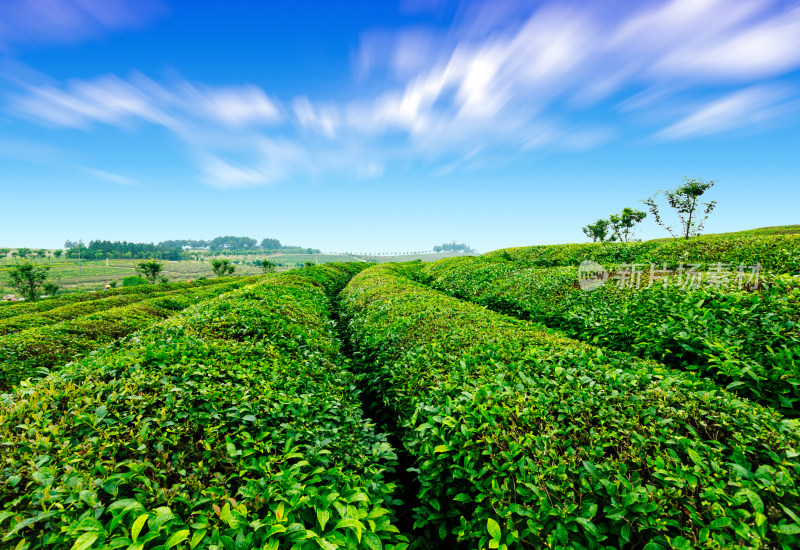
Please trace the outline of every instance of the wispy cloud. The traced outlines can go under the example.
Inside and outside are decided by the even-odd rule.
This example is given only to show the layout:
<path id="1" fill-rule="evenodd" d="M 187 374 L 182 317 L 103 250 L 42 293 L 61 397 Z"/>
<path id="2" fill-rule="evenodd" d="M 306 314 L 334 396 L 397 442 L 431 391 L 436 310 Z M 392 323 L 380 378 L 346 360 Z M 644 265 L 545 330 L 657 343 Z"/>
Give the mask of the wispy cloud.
<path id="1" fill-rule="evenodd" d="M 177 82 L 169 87 L 161 85 L 139 73 L 133 73 L 129 79 L 124 80 L 115 75 L 104 75 L 88 81 L 73 81 L 61 88 L 50 85 L 27 87 L 26 92 L 12 96 L 10 108 L 20 114 L 54 125 L 85 129 L 95 124 L 122 125 L 137 119 L 179 131 L 192 121 L 236 127 L 274 123 L 281 118 L 276 104 L 258 87 L 251 85 L 216 87 L 196 85 L 186 81 Z"/>
<path id="2" fill-rule="evenodd" d="M 756 86 L 735 92 L 703 105 L 695 111 L 657 134 L 658 138 L 668 140 L 686 138 L 719 133 L 739 128 L 761 124 L 798 107 L 791 99 L 793 89 L 781 86 Z"/>
<path id="3" fill-rule="evenodd" d="M 745 86 L 800 69 L 800 7 L 776 1 L 744 0 L 732 4 L 723 0 L 674 0 L 663 2 L 648 2 L 616 11 L 612 2 L 608 11 L 553 2 L 533 7 L 530 2 L 504 3 L 462 2 L 460 25 L 427 38 L 423 44 L 406 41 L 402 30 L 393 39 L 386 33 L 363 36 L 358 67 L 387 65 L 401 74 L 408 63 L 396 60 L 428 58 L 436 64 L 415 74 L 401 91 L 388 92 L 374 103 L 374 116 L 365 117 L 375 125 L 383 121 L 386 127 L 404 127 L 414 134 L 426 133 L 434 120 L 447 121 L 454 130 L 463 128 L 460 119 L 489 120 L 496 136 L 498 124 L 505 124 L 508 138 L 520 133 L 520 119 L 534 125 L 543 112 L 573 121 L 580 120 L 583 109 L 613 97 L 626 104 L 624 110 L 656 109 L 674 93 L 723 86 Z M 486 129 L 474 124 L 474 131 L 483 133 Z"/>
<path id="4" fill-rule="evenodd" d="M 105 32 L 140 27 L 167 11 L 161 0 L 7 0 L 0 4 L 0 51 L 18 43 L 57 42 L 74 42 L 99 35 Z"/>
<path id="5" fill-rule="evenodd" d="M 137 186 L 138 182 L 131 178 L 115 173 L 106 171 L 84 166 L 78 166 L 77 168 L 90 175 L 94 178 L 98 180 L 118 185 L 131 186 Z"/>
<path id="6" fill-rule="evenodd" d="M 269 91 L 249 84 L 218 87 L 177 79 L 163 84 L 136 73 L 124 79 L 112 74 L 59 85 L 32 83 L 10 100 L 11 112 L 48 124 L 88 130 L 99 124 L 126 126 L 136 122 L 160 125 L 175 133 L 190 149 L 207 183 L 219 187 L 246 187 L 333 171 L 367 177 L 381 174 L 393 162 L 427 162 L 434 171 L 474 162 L 480 156 L 547 148 L 582 151 L 619 138 L 629 126 L 662 140 L 703 136 L 761 123 L 796 107 L 797 89 L 775 83 L 783 76 L 800 69 L 800 5 L 797 1 L 759 0 L 651 0 L 640 3 L 612 2 L 607 4 L 506 1 L 491 2 L 461 1 L 449 29 L 415 27 L 365 32 L 353 66 L 356 79 L 379 91 L 368 97 L 334 97 L 312 102 L 305 94 L 278 100 Z M 441 3 L 424 1 L 407 5 L 408 10 L 440 10 Z M 705 97 L 706 104 L 698 106 L 697 97 Z"/>
<path id="7" fill-rule="evenodd" d="M 273 123 L 279 120 L 281 116 L 275 104 L 262 89 L 252 85 L 222 87 L 216 88 L 205 86 L 200 88 L 187 84 L 183 88 L 183 99 L 189 111 L 200 117 L 206 117 L 228 126 L 245 126 L 253 124 Z"/>
<path id="8" fill-rule="evenodd" d="M 86 129 L 96 123 L 114 125 L 126 123 L 135 118 L 173 128 L 177 123 L 159 107 L 157 100 L 145 90 L 119 78 L 114 75 L 105 75 L 89 81 L 73 81 L 63 88 L 48 85 L 27 87 L 26 93 L 12 97 L 11 108 L 20 114 L 47 123 L 58 126 Z"/>

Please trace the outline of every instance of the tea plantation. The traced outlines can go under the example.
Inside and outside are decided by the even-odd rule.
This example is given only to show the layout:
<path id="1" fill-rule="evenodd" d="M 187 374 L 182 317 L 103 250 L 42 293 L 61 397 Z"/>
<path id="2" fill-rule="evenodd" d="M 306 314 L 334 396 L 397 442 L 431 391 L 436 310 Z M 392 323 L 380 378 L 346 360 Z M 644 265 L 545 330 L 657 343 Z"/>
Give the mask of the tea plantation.
<path id="1" fill-rule="evenodd" d="M 554 549 L 799 548 L 800 539 L 800 235 L 742 234 L 691 239 L 505 249 L 480 256 L 401 264 L 333 263 L 269 275 L 138 287 L 0 306 L 0 549 L 261 549 L 550 548 Z M 634 263 L 679 273 L 693 261 L 691 284 L 677 284 L 666 277 L 645 285 L 618 284 Z M 580 284 L 578 265 L 586 259 L 601 264 L 609 280 L 590 290 Z M 740 285 L 736 266 L 759 267 Z"/>

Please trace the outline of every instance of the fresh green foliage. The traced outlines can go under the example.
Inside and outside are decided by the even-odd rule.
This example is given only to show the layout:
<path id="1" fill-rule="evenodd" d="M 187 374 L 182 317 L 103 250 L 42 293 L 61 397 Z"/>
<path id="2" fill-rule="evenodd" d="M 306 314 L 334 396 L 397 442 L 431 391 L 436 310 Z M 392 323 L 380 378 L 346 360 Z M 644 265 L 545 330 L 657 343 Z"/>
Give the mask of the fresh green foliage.
<path id="1" fill-rule="evenodd" d="M 505 258 L 531 266 L 543 267 L 578 266 L 583 260 L 593 260 L 607 267 L 622 263 L 634 263 L 676 266 L 679 262 L 704 264 L 725 263 L 751 265 L 760 264 L 766 272 L 800 274 L 800 234 L 774 235 L 758 235 L 709 235 L 686 239 L 666 239 L 625 243 L 615 242 L 554 245 L 541 245 L 497 250 L 483 255 L 488 258 Z"/>
<path id="2" fill-rule="evenodd" d="M 686 239 L 698 235 L 702 232 L 705 221 L 716 205 L 716 201 L 710 201 L 706 203 L 699 203 L 698 199 L 709 189 L 715 185 L 715 181 L 691 180 L 684 178 L 684 184 L 673 190 L 660 191 L 651 197 L 642 201 L 649 209 L 658 225 L 662 226 L 674 237 L 678 236 L 671 226 L 666 224 L 660 214 L 659 207 L 655 199 L 660 193 L 664 194 L 670 207 L 677 213 L 680 221 L 680 236 Z"/>
<path id="3" fill-rule="evenodd" d="M 260 261 L 259 264 L 264 274 L 271 273 L 275 273 L 276 264 L 273 262 L 265 258 Z"/>
<path id="4" fill-rule="evenodd" d="M 199 286 L 219 284 L 223 281 L 215 280 L 171 283 L 165 287 L 151 287 L 146 285 L 123 288 L 100 292 L 93 292 L 73 293 L 35 302 L 23 302 L 4 304 L 0 309 L 0 320 L 20 315 L 24 315 L 36 312 L 42 312 L 80 302 L 102 299 L 112 296 L 127 294 L 153 294 L 170 290 L 177 290 Z"/>
<path id="5" fill-rule="evenodd" d="M 139 262 L 136 266 L 136 272 L 145 278 L 151 284 L 155 284 L 159 277 L 164 267 L 164 264 L 154 259 L 151 259 L 147 261 Z"/>
<path id="6" fill-rule="evenodd" d="M 566 338 L 537 324 L 513 319 L 439 293 L 409 279 L 415 268 L 383 265 L 359 273 L 343 291 L 341 307 L 354 350 L 368 364 L 365 379 L 400 418 L 404 446 L 416 460 L 415 469 L 420 485 L 416 525 L 437 529 L 450 549 L 460 541 L 468 548 L 792 548 L 800 531 L 800 463 L 797 459 L 800 442 L 797 427 L 773 411 L 737 397 L 705 380 L 618 352 L 607 351 Z"/>
<path id="7" fill-rule="evenodd" d="M 158 294 L 150 296 L 140 295 L 128 305 L 123 305 L 131 299 L 127 296 L 112 297 L 105 308 L 96 308 L 94 302 L 86 302 L 63 311 L 52 310 L 53 315 L 42 314 L 43 320 L 16 317 L 5 321 L 12 328 L 27 329 L 0 337 L 0 391 L 15 385 L 21 380 L 31 376 L 47 374 L 47 369 L 55 368 L 125 336 L 146 328 L 202 300 L 206 300 L 223 292 L 251 283 L 253 279 L 239 279 L 222 286 L 215 286 Z M 56 321 L 62 316 L 67 319 L 54 324 L 47 321 Z"/>
<path id="8" fill-rule="evenodd" d="M 50 282 L 46 282 L 42 287 L 43 292 L 47 295 L 51 297 L 56 296 L 60 288 L 60 286 L 54 283 Z"/>
<path id="9" fill-rule="evenodd" d="M 96 312 L 108 311 L 115 308 L 128 305 L 163 294 L 128 293 L 105 297 L 101 294 L 99 299 L 82 301 L 69 304 L 43 312 L 35 312 L 0 320 L 0 336 L 38 327 L 42 327 L 73 319 Z"/>
<path id="10" fill-rule="evenodd" d="M 122 283 L 122 287 L 128 287 L 147 284 L 148 282 L 146 278 L 136 275 L 132 275 L 123 278 Z"/>
<path id="11" fill-rule="evenodd" d="M 627 207 L 619 214 L 611 215 L 609 219 L 612 234 L 615 240 L 623 242 L 628 242 L 633 238 L 635 227 L 640 222 L 646 217 L 646 213 Z"/>
<path id="12" fill-rule="evenodd" d="M 611 215 L 609 219 L 599 219 L 594 224 L 590 224 L 582 228 L 583 233 L 594 242 L 616 241 L 627 242 L 632 240 L 634 233 L 635 226 L 639 223 L 646 217 L 646 213 L 627 207 L 619 214 Z"/>
<path id="13" fill-rule="evenodd" d="M 17 290 L 23 298 L 29 301 L 35 301 L 39 299 L 41 287 L 45 284 L 49 267 L 45 266 L 36 266 L 28 261 L 20 264 L 16 264 L 9 267 L 8 275 L 11 286 Z"/>
<path id="14" fill-rule="evenodd" d="M 276 276 L 198 305 L 175 317 L 33 383 L 24 383 L 0 400 L 0 443 L 4 456 L 0 468 L 0 520 L 3 547 L 66 549 L 106 548 L 325 549 L 345 548 L 401 550 L 409 545 L 394 525 L 394 486 L 386 480 L 397 460 L 391 447 L 361 414 L 353 375 L 346 370 L 329 316 L 329 299 L 362 265 L 318 267 Z"/>
<path id="15" fill-rule="evenodd" d="M 498 311 L 546 324 L 571 336 L 606 348 L 630 352 L 662 362 L 671 367 L 694 371 L 715 381 L 721 386 L 795 417 L 800 416 L 800 278 L 762 275 L 768 286 L 756 292 L 708 285 L 708 278 L 715 275 L 708 272 L 696 287 L 656 284 L 638 289 L 623 289 L 610 284 L 590 292 L 579 289 L 577 269 L 571 268 L 526 268 L 514 262 L 465 258 L 442 260 L 427 267 L 425 277 L 434 287 L 451 295 L 470 300 Z"/>
<path id="16" fill-rule="evenodd" d="M 225 259 L 214 259 L 210 261 L 214 274 L 218 277 L 222 277 L 226 275 L 231 274 L 235 271 L 235 266 L 231 264 L 229 260 Z"/>
<path id="17" fill-rule="evenodd" d="M 605 242 L 607 239 L 614 240 L 614 235 L 610 233 L 610 228 L 611 222 L 607 219 L 598 219 L 594 224 L 590 224 L 582 228 L 582 230 L 587 237 L 592 239 L 593 242 Z"/>

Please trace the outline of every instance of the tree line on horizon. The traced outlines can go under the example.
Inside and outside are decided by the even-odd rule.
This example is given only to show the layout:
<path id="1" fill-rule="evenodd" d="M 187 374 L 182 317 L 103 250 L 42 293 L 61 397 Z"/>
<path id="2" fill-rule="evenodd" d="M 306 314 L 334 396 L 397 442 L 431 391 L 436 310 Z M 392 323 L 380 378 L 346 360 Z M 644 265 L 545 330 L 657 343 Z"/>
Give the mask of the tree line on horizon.
<path id="1" fill-rule="evenodd" d="M 279 240 L 271 238 L 264 238 L 259 245 L 258 240 L 247 237 L 222 236 L 211 240 L 172 240 L 162 241 L 157 244 L 149 243 L 138 243 L 123 241 L 93 240 L 87 245 L 80 240 L 76 242 L 67 239 L 64 246 L 67 258 L 100 259 L 129 259 L 150 258 L 175 261 L 184 259 L 184 249 L 208 250 L 214 252 L 227 251 L 234 252 L 239 251 L 288 252 L 310 254 L 319 254 L 321 250 L 296 246 L 286 246 L 281 244 Z"/>

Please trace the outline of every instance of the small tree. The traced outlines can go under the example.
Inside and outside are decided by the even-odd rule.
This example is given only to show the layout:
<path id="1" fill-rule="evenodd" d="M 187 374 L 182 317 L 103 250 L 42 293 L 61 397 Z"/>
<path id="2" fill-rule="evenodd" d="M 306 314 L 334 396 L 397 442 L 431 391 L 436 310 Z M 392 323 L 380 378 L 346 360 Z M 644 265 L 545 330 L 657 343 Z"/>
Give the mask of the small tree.
<path id="1" fill-rule="evenodd" d="M 31 249 L 27 248 L 18 248 L 17 251 L 17 255 L 23 259 L 27 258 L 27 256 L 31 254 Z"/>
<path id="2" fill-rule="evenodd" d="M 704 222 L 716 206 L 716 201 L 710 201 L 706 203 L 698 202 L 699 198 L 709 189 L 715 185 L 716 181 L 690 180 L 684 176 L 684 185 L 672 190 L 659 191 L 648 199 L 642 201 L 649 209 L 657 223 L 669 232 L 672 237 L 680 236 L 686 239 L 701 234 L 703 230 Z M 675 210 L 680 220 L 681 230 L 680 235 L 676 234 L 672 227 L 666 224 L 662 219 L 655 199 L 660 192 L 664 194 L 670 207 Z"/>
<path id="3" fill-rule="evenodd" d="M 591 238 L 593 242 L 604 242 L 607 240 L 614 240 L 615 238 L 614 234 L 609 234 L 609 225 L 612 223 L 607 219 L 599 219 L 594 224 L 590 224 L 582 228 L 583 231 L 587 237 Z"/>
<path id="4" fill-rule="evenodd" d="M 305 263 L 305 267 L 310 267 L 315 265 L 315 262 L 311 261 L 306 261 Z"/>
<path id="5" fill-rule="evenodd" d="M 610 216 L 610 222 L 612 235 L 617 239 L 623 242 L 628 242 L 633 238 L 635 225 L 641 222 L 646 217 L 646 213 L 627 207 L 618 215 L 614 215 Z"/>
<path id="6" fill-rule="evenodd" d="M 214 273 L 217 277 L 221 277 L 235 272 L 235 266 L 231 264 L 229 260 L 225 259 L 215 259 L 211 261 L 212 269 Z"/>
<path id="7" fill-rule="evenodd" d="M 60 288 L 60 286 L 54 283 L 50 282 L 46 282 L 42 287 L 45 294 L 49 296 L 55 296 Z"/>
<path id="8" fill-rule="evenodd" d="M 61 249 L 57 249 L 53 251 L 53 256 L 57 259 L 59 259 L 61 256 L 63 252 L 63 250 Z"/>
<path id="9" fill-rule="evenodd" d="M 150 259 L 149 261 L 140 262 L 135 269 L 136 272 L 146 278 L 150 284 L 155 284 L 158 279 L 164 266 L 163 263 L 159 262 L 154 259 Z"/>
<path id="10" fill-rule="evenodd" d="M 39 298 L 41 286 L 45 283 L 47 276 L 47 271 L 51 268 L 48 266 L 36 266 L 26 261 L 24 263 L 11 266 L 9 272 L 9 279 L 11 286 L 19 292 L 26 300 L 35 301 Z"/>
<path id="11" fill-rule="evenodd" d="M 271 273 L 275 272 L 276 264 L 266 259 L 264 259 L 260 262 L 260 266 L 264 274 Z"/>

